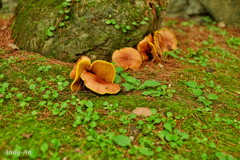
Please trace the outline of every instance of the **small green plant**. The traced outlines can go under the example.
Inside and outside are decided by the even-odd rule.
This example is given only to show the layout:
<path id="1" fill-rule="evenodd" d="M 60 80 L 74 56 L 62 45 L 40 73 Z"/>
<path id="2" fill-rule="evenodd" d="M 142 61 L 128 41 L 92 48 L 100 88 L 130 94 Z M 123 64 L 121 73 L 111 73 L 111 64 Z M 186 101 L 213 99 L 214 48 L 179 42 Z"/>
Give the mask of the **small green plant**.
<path id="1" fill-rule="evenodd" d="M 59 153 L 59 149 L 61 145 L 61 144 L 59 140 L 55 138 L 51 139 L 51 140 L 50 144 L 46 142 L 43 142 L 40 146 L 39 151 L 40 149 L 40 153 L 36 148 L 31 148 L 30 151 L 31 154 L 27 155 L 32 159 L 36 159 L 38 158 L 45 159 L 50 155 L 51 155 L 51 159 L 61 160 L 60 159 L 59 155 L 58 151 Z"/>
<path id="2" fill-rule="evenodd" d="M 204 16 L 206 17 L 201 17 L 202 22 L 203 20 L 204 25 L 211 25 L 217 23 L 209 16 Z"/>
<path id="3" fill-rule="evenodd" d="M 165 23 L 164 24 L 164 25 L 169 27 L 176 28 L 176 24 L 179 22 L 175 20 L 170 20 Z"/>
<path id="4" fill-rule="evenodd" d="M 133 89 L 139 85 L 140 85 L 141 81 L 129 75 L 129 73 L 125 72 L 123 72 L 120 74 L 122 78 L 127 82 L 123 83 L 122 82 L 122 86 L 124 86 L 127 92 L 128 91 L 129 91 Z"/>
<path id="5" fill-rule="evenodd" d="M 237 50 L 239 48 L 240 44 L 240 38 L 234 37 L 232 37 L 228 39 L 227 38 L 226 42 L 229 46 L 230 47 L 231 47 Z"/>
<path id="6" fill-rule="evenodd" d="M 171 98 L 176 91 L 177 90 L 172 89 L 168 89 L 167 85 L 162 85 L 158 87 L 154 90 L 155 89 L 150 89 L 148 90 L 143 92 L 142 94 L 145 95 L 154 96 L 152 97 L 161 96 L 165 96 L 169 98 Z M 144 83 L 147 82 L 146 80 Z"/>
<path id="7" fill-rule="evenodd" d="M 202 66 L 202 67 L 206 67 L 208 64 L 209 60 L 207 56 L 202 54 L 204 53 L 204 50 L 202 49 L 198 49 L 200 50 L 194 51 L 194 50 L 189 48 L 189 50 L 188 48 L 189 52 L 187 56 L 185 57 L 188 58 L 194 58 L 187 61 L 192 64 L 198 64 Z"/>
<path id="8" fill-rule="evenodd" d="M 112 139 L 116 144 L 122 147 L 130 146 L 131 144 L 131 139 L 130 141 L 129 137 L 122 135 L 116 135 L 118 136 L 113 136 Z"/>
<path id="9" fill-rule="evenodd" d="M 120 120 L 124 125 L 129 124 L 132 119 L 136 118 L 136 115 L 134 114 L 131 114 L 127 115 L 122 115 L 120 119 Z"/>
<path id="10" fill-rule="evenodd" d="M 108 101 L 104 101 L 103 104 L 103 106 L 106 106 L 104 108 L 112 112 L 113 112 L 119 107 L 119 103 L 117 103 L 117 102 L 112 104 L 109 102 Z"/>
<path id="11" fill-rule="evenodd" d="M 172 120 L 172 113 L 170 112 L 168 112 L 167 117 L 168 118 L 166 122 L 165 122 L 163 126 L 164 128 L 158 135 L 162 140 L 161 144 L 168 144 L 173 148 L 179 148 L 184 145 L 184 140 L 190 139 L 189 138 L 189 134 L 185 133 L 180 130 L 176 128 L 174 128 L 176 124 L 175 121 Z"/>
<path id="12" fill-rule="evenodd" d="M 107 24 L 111 24 L 115 25 L 116 24 L 116 20 L 114 19 L 109 19 L 111 20 L 107 20 L 106 23 Z"/>
<path id="13" fill-rule="evenodd" d="M 167 88 L 167 85 L 160 85 L 160 82 L 158 82 L 154 80 L 150 80 L 144 81 L 141 85 L 141 81 L 131 76 L 130 76 L 128 72 L 122 72 L 125 70 L 121 67 L 116 67 L 116 72 L 117 74 L 114 81 L 116 83 L 121 83 L 123 78 L 126 82 L 122 83 L 121 85 L 125 87 L 126 91 L 137 90 L 147 90 L 141 93 L 144 94 L 142 95 L 155 97 L 158 96 L 165 96 L 169 98 L 171 98 L 176 91 L 176 90 Z M 154 88 L 156 89 L 153 89 Z"/>
<path id="14" fill-rule="evenodd" d="M 202 85 L 198 85 L 196 81 L 190 81 L 186 82 L 187 86 L 191 89 L 192 93 L 196 96 L 201 96 L 203 91 L 202 92 L 202 88 L 204 88 L 204 87 L 203 83 Z"/>
<path id="15" fill-rule="evenodd" d="M 183 22 L 182 21 L 181 26 L 186 27 L 188 26 L 193 27 L 194 25 L 198 25 L 199 24 L 195 21 L 191 20 L 187 21 Z"/>
<path id="16" fill-rule="evenodd" d="M 38 71 L 43 72 L 48 72 L 51 68 L 52 70 L 52 66 L 48 65 L 46 66 L 42 66 L 37 69 Z"/>
<path id="17" fill-rule="evenodd" d="M 76 127 L 81 124 L 82 125 L 84 125 L 88 127 L 93 128 L 97 126 L 97 122 L 96 122 L 99 118 L 98 112 L 92 112 L 94 111 L 93 104 L 91 101 L 85 101 L 83 100 L 79 102 L 81 104 L 76 107 L 76 109 L 77 111 L 74 124 L 73 123 L 73 127 Z M 84 108 L 87 107 L 86 109 Z"/>
<path id="18" fill-rule="evenodd" d="M 178 59 L 179 59 L 181 58 L 177 55 L 180 55 L 182 51 L 181 49 L 179 49 L 172 51 L 168 51 L 164 52 L 164 56 L 166 57 L 170 57 Z"/>
<path id="19" fill-rule="evenodd" d="M 187 85 L 192 92 L 197 98 L 197 101 L 199 101 L 203 103 L 205 107 L 206 106 L 207 107 L 212 104 L 212 101 L 210 100 L 217 100 L 218 98 L 218 96 L 214 94 L 209 94 L 205 97 L 204 95 L 203 97 L 203 92 L 202 90 L 204 87 L 203 83 L 202 85 L 198 85 L 196 81 L 189 81 L 185 83 L 187 84 Z"/>
<path id="20" fill-rule="evenodd" d="M 203 78 L 204 82 L 205 80 L 206 86 L 208 86 L 214 89 L 215 91 L 221 93 L 219 92 L 224 92 L 221 86 L 222 85 L 216 85 L 214 81 L 212 80 L 208 80 L 207 78 Z"/>
<path id="21" fill-rule="evenodd" d="M 134 22 L 132 22 L 130 26 L 130 24 L 120 23 L 122 24 L 117 23 L 115 19 L 112 18 L 112 15 L 109 15 L 109 18 L 111 19 L 108 19 L 104 22 L 109 25 L 113 25 L 115 29 L 119 30 L 119 29 L 124 33 L 126 33 L 134 28 L 134 26 L 137 27 L 135 26 L 143 25 L 147 23 L 146 21 L 149 21 L 149 18 L 145 17 L 143 19 L 140 23 Z"/>
<path id="22" fill-rule="evenodd" d="M 209 46 L 214 44 L 215 42 L 215 40 L 214 40 L 212 35 L 209 35 L 208 40 L 204 40 L 202 43 L 203 46 Z"/>
<path id="23" fill-rule="evenodd" d="M 72 7 L 75 2 L 79 2 L 81 0 L 65 0 L 61 5 L 61 9 L 59 10 L 59 14 L 61 15 L 59 19 L 55 25 L 50 26 L 47 30 L 47 36 L 52 37 L 54 36 L 54 34 L 59 27 L 61 27 L 65 26 L 65 23 L 68 19 L 69 21 L 70 15 L 71 14 L 69 14 Z"/>
<path id="24" fill-rule="evenodd" d="M 235 158 L 231 155 L 221 152 L 216 152 L 215 155 L 219 160 L 238 160 Z"/>
<path id="25" fill-rule="evenodd" d="M 118 30 L 119 29 L 121 29 L 122 32 L 125 33 L 129 30 L 130 30 L 133 28 L 129 25 L 127 25 L 123 23 L 119 24 L 118 25 L 115 19 L 108 19 L 107 21 L 106 19 L 106 24 L 110 25 L 114 25 L 114 28 Z M 135 22 L 131 24 L 136 25 L 138 24 Z M 109 15 L 109 18 L 113 17 L 111 16 L 113 15 Z"/>
<path id="26" fill-rule="evenodd" d="M 208 27 L 207 25 L 207 29 L 214 32 L 219 35 L 226 36 L 229 34 L 227 31 L 221 28 L 219 28 L 213 25 L 209 25 Z"/>

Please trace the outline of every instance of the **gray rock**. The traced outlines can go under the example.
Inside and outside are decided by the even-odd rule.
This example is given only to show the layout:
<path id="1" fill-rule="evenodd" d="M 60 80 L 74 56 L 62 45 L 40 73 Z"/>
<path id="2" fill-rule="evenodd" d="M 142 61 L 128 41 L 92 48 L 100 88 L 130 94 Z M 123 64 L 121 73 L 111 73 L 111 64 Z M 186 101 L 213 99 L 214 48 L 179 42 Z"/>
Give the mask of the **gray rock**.
<path id="1" fill-rule="evenodd" d="M 0 13 L 8 13 L 13 12 L 17 5 L 19 0 L 0 0 Z"/>
<path id="2" fill-rule="evenodd" d="M 69 20 L 61 20 L 59 11 L 62 7 L 62 0 L 49 0 L 45 1 L 25 0 L 21 0 L 14 14 L 13 38 L 19 47 L 28 51 L 33 51 L 65 61 L 74 61 L 83 55 L 89 56 L 93 60 L 97 59 L 110 60 L 113 51 L 125 47 L 133 47 L 148 34 L 154 30 L 161 28 L 164 10 L 161 10 L 161 6 L 167 5 L 167 0 L 155 0 L 154 3 L 149 3 L 145 0 L 120 0 L 116 1 L 104 0 L 88 0 L 76 2 L 75 1 L 69 12 Z M 46 35 L 49 26 L 54 26 L 57 28 L 54 32 L 54 36 L 50 37 Z M 106 22 L 111 19 L 115 19 L 116 24 L 106 24 Z M 58 27 L 59 22 L 63 22 L 66 24 L 62 27 Z M 131 24 L 136 21 L 137 25 Z M 116 29 L 119 25 L 121 29 Z M 144 21 L 145 24 L 140 24 Z"/>
<path id="3" fill-rule="evenodd" d="M 199 16 L 207 13 L 207 11 L 206 10 L 198 0 L 170 0 L 170 2 L 168 6 L 168 10 L 167 15 L 169 17 L 182 17 L 187 19 L 194 16 Z"/>
<path id="4" fill-rule="evenodd" d="M 219 22 L 223 22 L 227 24 L 236 28 L 240 28 L 240 1 L 238 0 L 199 0 L 199 1 L 208 11 L 214 18 L 215 20 Z"/>

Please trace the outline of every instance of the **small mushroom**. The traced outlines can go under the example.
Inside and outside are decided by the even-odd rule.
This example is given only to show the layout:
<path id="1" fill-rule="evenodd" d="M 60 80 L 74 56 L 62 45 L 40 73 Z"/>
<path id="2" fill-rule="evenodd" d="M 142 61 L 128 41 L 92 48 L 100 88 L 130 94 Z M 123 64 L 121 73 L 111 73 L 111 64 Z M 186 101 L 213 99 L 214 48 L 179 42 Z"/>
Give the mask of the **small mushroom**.
<path id="1" fill-rule="evenodd" d="M 156 49 L 156 53 L 157 54 L 153 55 L 153 60 L 157 60 L 158 62 L 162 62 L 160 61 L 164 62 L 165 60 L 163 54 L 164 51 L 167 51 L 167 48 L 163 38 L 161 34 L 157 31 L 154 32 L 153 43 Z"/>
<path id="2" fill-rule="evenodd" d="M 160 33 L 162 37 L 165 44 L 166 48 L 163 48 L 163 51 L 168 51 L 177 49 L 177 39 L 175 35 L 172 31 L 169 30 L 164 28 L 164 29 L 157 30 L 156 32 Z"/>
<path id="3" fill-rule="evenodd" d="M 145 61 L 149 60 L 149 56 L 148 55 L 151 51 L 151 49 L 149 43 L 152 43 L 153 42 L 153 38 L 151 34 L 147 35 L 149 36 L 145 36 L 145 38 L 143 40 L 138 43 L 137 48 L 138 50 L 141 54 L 143 61 Z"/>
<path id="4" fill-rule="evenodd" d="M 76 74 L 74 78 L 74 80 L 71 85 L 71 90 L 74 91 L 78 91 L 83 89 L 83 82 L 80 76 L 81 76 L 81 73 L 85 70 L 89 69 L 91 65 L 91 62 L 88 60 L 82 60 L 78 62 L 76 66 Z"/>
<path id="5" fill-rule="evenodd" d="M 139 69 L 141 67 L 142 61 L 142 57 L 140 53 L 135 49 L 130 47 L 126 47 L 119 50 L 114 51 L 113 55 L 112 56 L 112 61 L 116 63 L 116 66 L 119 66 L 125 69 L 125 70 L 129 68 L 132 69 Z"/>
<path id="6" fill-rule="evenodd" d="M 177 48 L 177 40 L 175 35 L 174 34 L 174 33 L 167 29 L 160 29 L 147 36 L 141 41 L 139 43 L 137 46 L 138 51 L 140 52 L 144 61 L 149 60 L 151 56 L 153 59 L 153 61 L 161 62 L 165 62 L 164 55 L 163 57 L 163 52 L 167 51 L 174 50 Z"/>
<path id="7" fill-rule="evenodd" d="M 119 92 L 120 90 L 120 85 L 105 81 L 101 78 L 94 74 L 88 71 L 84 70 L 81 74 L 81 77 L 84 82 L 85 86 L 91 90 L 99 94 L 115 94 Z"/>
<path id="8" fill-rule="evenodd" d="M 150 49 L 151 49 L 150 53 L 152 54 L 153 60 L 154 61 L 160 62 L 161 60 L 158 55 L 159 52 L 158 52 L 156 47 L 153 43 L 149 42 Z"/>
<path id="9" fill-rule="evenodd" d="M 71 79 L 75 79 L 77 66 L 78 63 L 83 60 L 87 60 L 91 62 L 91 61 L 88 57 L 84 56 L 83 56 L 79 59 L 78 60 L 75 65 L 71 72 L 70 73 L 70 77 Z"/>

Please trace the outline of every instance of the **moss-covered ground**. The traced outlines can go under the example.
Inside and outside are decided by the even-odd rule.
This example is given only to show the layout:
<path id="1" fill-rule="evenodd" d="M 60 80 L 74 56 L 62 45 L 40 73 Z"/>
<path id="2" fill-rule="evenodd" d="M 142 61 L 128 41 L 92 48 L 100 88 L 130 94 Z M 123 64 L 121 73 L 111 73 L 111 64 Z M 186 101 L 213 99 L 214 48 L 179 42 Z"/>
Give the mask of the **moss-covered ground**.
<path id="1" fill-rule="evenodd" d="M 188 160 L 212 160 L 216 159 L 227 160 L 235 160 L 240 158 L 240 71 L 239 49 L 240 43 L 239 30 L 228 28 L 218 28 L 213 21 L 206 20 L 201 24 L 194 21 L 183 21 L 172 19 L 166 21 L 165 27 L 170 28 L 176 35 L 178 39 L 178 51 L 166 53 L 168 62 L 163 66 L 150 62 L 144 63 L 140 70 L 132 71 L 126 71 L 130 75 L 143 83 L 148 80 L 158 81 L 160 89 L 150 86 L 143 89 L 138 89 L 138 84 L 134 82 L 130 85 L 136 86 L 129 91 L 122 86 L 122 91 L 115 95 L 98 95 L 87 89 L 80 92 L 72 92 L 69 87 L 73 80 L 68 77 L 73 65 L 53 59 L 44 57 L 36 53 L 30 53 L 20 50 L 15 50 L 8 44 L 13 42 L 10 38 L 9 21 L 5 18 L 1 18 L 1 37 L 0 58 L 0 159 L 8 160 L 27 159 L 62 159 L 66 160 L 75 159 L 87 160 L 108 159 L 117 159 Z M 153 114 L 149 117 L 134 116 L 133 110 L 138 107 L 146 107 L 151 109 Z M 158 90 L 157 95 L 153 92 Z"/>

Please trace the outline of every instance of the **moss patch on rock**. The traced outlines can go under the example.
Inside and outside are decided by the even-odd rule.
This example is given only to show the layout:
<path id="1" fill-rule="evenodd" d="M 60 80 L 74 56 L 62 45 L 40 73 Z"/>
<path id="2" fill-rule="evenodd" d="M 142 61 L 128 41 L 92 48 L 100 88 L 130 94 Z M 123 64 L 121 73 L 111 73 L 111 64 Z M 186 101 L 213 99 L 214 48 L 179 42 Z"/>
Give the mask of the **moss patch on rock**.
<path id="1" fill-rule="evenodd" d="M 49 26 L 53 26 L 58 24 L 60 20 L 61 14 L 58 13 L 64 0 L 58 0 L 40 1 L 36 2 L 32 0 L 22 0 L 19 4 L 15 12 L 13 30 L 13 38 L 15 39 L 15 43 L 23 49 L 40 53 L 44 55 L 49 56 L 65 61 L 74 61 L 83 55 L 89 56 L 93 60 L 97 59 L 110 60 L 112 52 L 123 47 L 134 47 L 144 36 L 157 29 L 161 28 L 161 24 L 163 17 L 162 7 L 166 5 L 165 0 L 156 1 L 134 0 L 108 1 L 109 0 L 87 0 L 74 3 L 70 8 L 69 19 L 64 21 L 65 25 L 62 27 L 58 27 L 54 32 L 54 36 L 50 37 L 46 35 Z M 107 24 L 106 21 L 114 18 L 116 24 Z M 126 26 L 130 26 L 131 27 L 126 29 Z M 125 31 L 122 30 L 125 26 Z"/>

